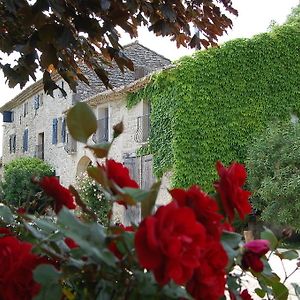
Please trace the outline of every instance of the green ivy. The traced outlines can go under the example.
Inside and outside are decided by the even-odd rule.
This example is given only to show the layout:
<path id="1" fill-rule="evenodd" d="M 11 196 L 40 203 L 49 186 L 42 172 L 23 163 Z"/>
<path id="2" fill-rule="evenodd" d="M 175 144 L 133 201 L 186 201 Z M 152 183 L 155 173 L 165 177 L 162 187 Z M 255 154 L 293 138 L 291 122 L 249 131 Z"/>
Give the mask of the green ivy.
<path id="1" fill-rule="evenodd" d="M 172 186 L 188 186 L 196 183 L 208 190 L 212 189 L 211 182 L 217 177 L 214 166 L 217 159 L 227 164 L 233 161 L 243 162 L 246 156 L 247 148 L 251 144 L 253 136 L 263 132 L 270 122 L 276 120 L 289 120 L 291 113 L 300 113 L 300 31 L 299 26 L 289 25 L 274 28 L 271 32 L 258 35 L 251 39 L 238 39 L 228 42 L 219 48 L 213 48 L 206 51 L 198 51 L 192 56 L 183 58 L 176 62 L 174 68 L 157 74 L 145 88 L 128 96 L 128 108 L 132 107 L 140 101 L 146 99 L 151 102 L 151 134 L 149 144 L 149 149 L 154 155 L 154 170 L 157 176 L 161 176 L 166 170 L 173 169 Z"/>

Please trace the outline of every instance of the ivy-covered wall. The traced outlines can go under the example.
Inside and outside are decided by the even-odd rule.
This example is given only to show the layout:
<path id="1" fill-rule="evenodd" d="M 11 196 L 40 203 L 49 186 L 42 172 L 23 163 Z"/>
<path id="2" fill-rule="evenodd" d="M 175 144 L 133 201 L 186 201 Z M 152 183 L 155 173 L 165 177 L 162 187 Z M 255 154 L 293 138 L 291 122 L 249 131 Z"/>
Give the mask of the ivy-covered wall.
<path id="1" fill-rule="evenodd" d="M 199 52 L 190 57 L 185 57 L 178 61 L 175 68 L 157 74 L 145 88 L 128 96 L 128 107 L 132 106 L 142 99 L 151 100 L 151 122 L 152 134 L 150 140 L 149 149 L 154 155 L 154 168 L 157 175 L 161 176 L 164 171 L 172 169 L 173 173 L 172 184 L 176 186 L 187 186 L 197 183 L 207 190 L 211 190 L 213 181 L 216 176 L 214 165 L 216 161 L 220 160 L 226 164 L 232 161 L 244 161 L 248 146 L 252 141 L 253 136 L 263 131 L 269 123 L 275 120 L 287 120 L 291 118 L 291 113 L 300 114 L 300 26 L 286 25 L 277 28 L 270 32 L 258 35 L 251 39 L 239 39 L 228 42 L 221 47 Z"/>

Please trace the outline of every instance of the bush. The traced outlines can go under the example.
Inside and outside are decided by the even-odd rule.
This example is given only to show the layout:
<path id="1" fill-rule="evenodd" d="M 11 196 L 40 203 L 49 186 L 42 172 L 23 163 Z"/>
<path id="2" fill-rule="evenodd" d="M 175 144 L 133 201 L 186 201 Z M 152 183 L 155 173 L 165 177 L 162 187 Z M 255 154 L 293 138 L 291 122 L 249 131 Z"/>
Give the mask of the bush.
<path id="1" fill-rule="evenodd" d="M 81 198 L 88 206 L 90 208 L 96 213 L 102 225 L 108 226 L 108 214 L 112 208 L 111 201 L 106 201 L 104 194 L 101 190 L 101 188 L 99 184 L 85 173 L 84 173 L 79 177 L 77 179 L 77 190 Z"/>
<path id="2" fill-rule="evenodd" d="M 39 159 L 35 158 L 27 157 L 23 157 L 14 160 L 5 165 L 4 170 L 4 175 L 2 184 L 3 194 L 4 200 L 11 205 L 18 207 L 25 206 L 28 208 L 35 210 L 40 208 L 44 200 L 43 197 L 36 197 L 37 193 L 41 191 L 40 187 L 31 180 L 34 178 L 40 178 L 44 176 L 53 176 L 54 172 L 53 168 L 43 161 Z"/>
<path id="3" fill-rule="evenodd" d="M 260 212 L 263 220 L 268 222 L 273 223 L 291 226 L 299 230 L 300 228 L 300 200 L 299 196 L 300 192 L 300 126 L 291 124 L 285 125 L 276 124 L 269 127 L 266 132 L 255 140 L 249 150 L 246 164 L 248 171 L 248 181 L 250 189 L 253 191 L 252 202 L 254 208 Z"/>

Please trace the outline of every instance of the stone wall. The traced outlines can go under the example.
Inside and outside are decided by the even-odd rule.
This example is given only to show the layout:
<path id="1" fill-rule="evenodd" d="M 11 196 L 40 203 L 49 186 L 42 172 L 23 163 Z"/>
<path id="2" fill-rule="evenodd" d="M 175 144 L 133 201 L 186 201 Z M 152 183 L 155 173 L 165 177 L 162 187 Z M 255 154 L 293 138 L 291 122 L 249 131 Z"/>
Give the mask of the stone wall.
<path id="1" fill-rule="evenodd" d="M 64 85 L 68 96 L 65 98 L 61 96 L 60 92 L 56 91 L 54 98 L 45 94 L 41 90 L 21 104 L 13 109 L 14 121 L 11 123 L 4 123 L 3 136 L 3 165 L 16 158 L 23 156 L 36 156 L 36 147 L 39 143 L 39 134 L 44 132 L 44 160 L 54 167 L 58 176 L 61 176 L 62 183 L 65 183 L 65 174 L 69 173 L 68 169 L 71 169 L 75 162 L 73 158 L 66 159 L 66 153 L 64 149 L 64 145 L 60 140 L 61 133 L 58 128 L 58 144 L 52 144 L 53 118 L 64 118 L 64 112 L 71 106 L 73 93 L 65 82 Z M 9 139 L 12 134 L 16 134 L 16 148 L 15 152 L 10 153 Z M 28 150 L 24 152 L 23 147 L 23 137 L 25 129 L 28 129 Z M 35 106 L 35 98 L 38 94 L 42 99 L 38 109 Z M 24 106 L 27 105 L 27 112 L 25 116 L 24 112 Z"/>

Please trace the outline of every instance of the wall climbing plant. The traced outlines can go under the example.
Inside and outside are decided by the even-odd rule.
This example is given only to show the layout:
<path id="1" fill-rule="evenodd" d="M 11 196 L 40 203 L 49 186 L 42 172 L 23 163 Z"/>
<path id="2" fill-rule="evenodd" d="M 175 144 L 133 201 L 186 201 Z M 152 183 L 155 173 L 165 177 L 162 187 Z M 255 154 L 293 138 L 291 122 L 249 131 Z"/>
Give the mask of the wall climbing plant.
<path id="1" fill-rule="evenodd" d="M 251 39 L 239 39 L 228 42 L 221 47 L 197 52 L 192 57 L 185 57 L 175 63 L 175 68 L 157 74 L 145 88 L 128 96 L 128 107 L 132 107 L 142 99 L 151 101 L 152 110 L 151 115 L 151 123 L 152 131 L 149 144 L 150 150 L 154 155 L 154 170 L 160 177 L 165 170 L 172 169 L 173 173 L 172 186 L 188 186 L 197 182 L 206 189 L 211 188 L 209 183 L 216 178 L 214 166 L 216 160 L 222 160 L 226 165 L 234 160 L 244 162 L 248 146 L 252 141 L 253 136 L 263 132 L 270 122 L 277 120 L 285 120 L 290 119 L 290 113 L 300 113 L 300 28 L 292 24 L 274 28 L 271 32 L 258 35 Z"/>

